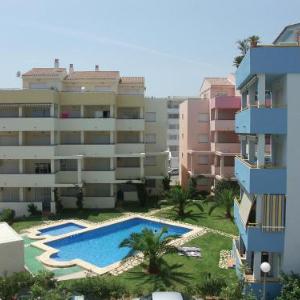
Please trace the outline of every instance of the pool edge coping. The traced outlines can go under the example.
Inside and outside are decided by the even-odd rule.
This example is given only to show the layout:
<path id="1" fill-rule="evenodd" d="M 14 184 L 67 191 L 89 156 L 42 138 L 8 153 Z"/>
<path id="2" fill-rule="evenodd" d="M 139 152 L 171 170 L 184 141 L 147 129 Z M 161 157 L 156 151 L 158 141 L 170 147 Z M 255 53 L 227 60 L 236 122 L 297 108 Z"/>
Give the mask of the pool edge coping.
<path id="1" fill-rule="evenodd" d="M 110 272 L 120 267 L 124 263 L 129 260 L 138 261 L 138 264 L 143 261 L 143 257 L 140 252 L 135 255 L 116 262 L 105 267 L 99 267 L 95 265 L 80 259 L 75 259 L 68 261 L 58 261 L 50 258 L 50 256 L 60 251 L 45 244 L 53 241 L 60 240 L 65 238 L 70 237 L 75 234 L 79 234 L 103 227 L 104 227 L 132 219 L 139 218 L 147 220 L 172 225 L 170 226 L 182 227 L 186 228 L 190 230 L 189 232 L 183 234 L 181 237 L 171 241 L 170 244 L 179 243 L 183 241 L 187 238 L 203 231 L 203 228 L 186 223 L 173 221 L 169 220 L 161 219 L 154 217 L 145 216 L 141 214 L 130 214 L 132 215 L 123 216 L 119 218 L 114 218 L 113 220 L 109 220 L 99 223 L 92 224 L 82 221 L 74 220 L 74 222 L 83 223 L 79 225 L 87 226 L 85 228 L 67 233 L 62 235 L 56 236 L 44 236 L 44 238 L 37 241 L 31 243 L 31 245 L 46 252 L 37 257 L 37 259 L 47 266 L 57 268 L 71 267 L 77 265 L 88 271 L 101 275 L 105 273 Z M 67 221 L 63 220 L 65 221 L 58 222 L 57 225 L 67 223 Z M 48 224 L 39 228 L 45 227 L 46 228 L 52 226 Z M 68 220 L 68 222 L 72 222 L 73 220 Z"/>

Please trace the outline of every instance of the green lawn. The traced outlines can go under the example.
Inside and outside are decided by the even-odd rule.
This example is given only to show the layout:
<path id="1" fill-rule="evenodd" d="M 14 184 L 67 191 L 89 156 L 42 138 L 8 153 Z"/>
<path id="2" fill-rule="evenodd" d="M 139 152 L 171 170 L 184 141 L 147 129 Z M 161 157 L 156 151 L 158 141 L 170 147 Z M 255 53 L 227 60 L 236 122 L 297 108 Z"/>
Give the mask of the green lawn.
<path id="1" fill-rule="evenodd" d="M 178 220 L 189 223 L 195 225 L 205 226 L 214 229 L 221 230 L 228 233 L 237 235 L 238 233 L 237 229 L 233 221 L 225 218 L 225 209 L 222 207 L 217 207 L 210 216 L 208 212 L 210 204 L 203 204 L 204 211 L 202 213 L 197 206 L 191 206 L 186 210 L 190 212 L 187 216 L 182 219 L 178 219 L 176 212 L 172 209 L 156 213 L 154 216 L 165 218 L 168 218 L 174 220 Z"/>
<path id="2" fill-rule="evenodd" d="M 18 232 L 25 229 L 42 224 L 45 221 L 49 220 L 72 219 L 80 219 L 87 220 L 93 222 L 99 222 L 122 216 L 123 213 L 118 210 L 84 210 L 80 211 L 76 209 L 70 209 L 64 210 L 62 214 L 57 214 L 48 218 L 41 216 L 34 216 L 23 218 L 16 219 L 13 224 L 12 227 Z"/>
<path id="3" fill-rule="evenodd" d="M 117 278 L 128 286 L 129 289 L 133 292 L 141 294 L 146 294 L 152 290 L 173 288 L 180 291 L 184 290 L 186 286 L 194 286 L 202 281 L 204 274 L 208 272 L 213 276 L 223 277 L 229 281 L 236 280 L 235 271 L 231 269 L 227 270 L 218 268 L 220 250 L 227 249 L 231 249 L 232 243 L 232 239 L 211 233 L 209 233 L 186 244 L 189 246 L 196 246 L 201 248 L 202 252 L 202 258 L 196 258 L 181 256 L 177 254 L 169 254 L 164 256 L 167 263 L 171 266 L 178 266 L 163 276 L 159 276 L 149 275 L 144 272 L 142 266 L 136 267 L 118 276 Z"/>

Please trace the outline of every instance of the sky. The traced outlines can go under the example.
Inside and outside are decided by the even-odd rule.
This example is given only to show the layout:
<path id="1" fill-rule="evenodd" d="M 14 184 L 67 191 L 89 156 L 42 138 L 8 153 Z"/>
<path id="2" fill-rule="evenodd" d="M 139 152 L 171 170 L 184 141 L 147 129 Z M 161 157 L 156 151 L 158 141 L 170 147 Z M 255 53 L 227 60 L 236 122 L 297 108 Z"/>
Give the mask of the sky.
<path id="1" fill-rule="evenodd" d="M 146 83 L 146 95 L 158 97 L 171 96 L 194 96 L 198 95 L 203 78 L 225 76 L 236 69 L 232 66 L 233 57 L 238 54 L 236 47 L 236 41 L 252 35 L 259 35 L 264 43 L 271 43 L 286 25 L 300 22 L 300 0 L 145 0 L 0 0 L 0 88 L 21 88 L 21 79 L 16 77 L 17 71 L 25 72 L 33 67 L 52 67 L 54 58 L 59 58 L 61 66 L 66 67 L 73 62 L 75 70 L 93 70 L 95 64 L 99 64 L 101 70 L 119 70 L 122 76 L 144 76 Z"/>

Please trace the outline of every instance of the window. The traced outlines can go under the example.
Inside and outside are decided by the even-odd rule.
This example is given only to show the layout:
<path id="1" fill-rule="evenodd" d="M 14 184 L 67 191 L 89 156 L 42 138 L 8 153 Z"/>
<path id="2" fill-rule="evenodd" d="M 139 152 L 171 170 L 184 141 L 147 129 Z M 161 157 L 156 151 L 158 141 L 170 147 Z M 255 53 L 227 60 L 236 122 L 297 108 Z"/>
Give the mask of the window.
<path id="1" fill-rule="evenodd" d="M 156 180 L 154 179 L 147 179 L 145 183 L 147 188 L 155 188 L 156 186 Z"/>
<path id="2" fill-rule="evenodd" d="M 208 143 L 208 135 L 206 134 L 199 134 L 198 141 L 198 143 Z"/>
<path id="3" fill-rule="evenodd" d="M 175 145 L 170 145 L 169 148 L 170 151 L 178 151 L 179 150 L 179 146 Z"/>
<path id="4" fill-rule="evenodd" d="M 179 108 L 179 103 L 174 102 L 170 101 L 169 100 L 167 107 L 170 109 L 175 108 Z"/>
<path id="5" fill-rule="evenodd" d="M 155 166 L 156 164 L 156 156 L 146 156 L 144 161 L 144 165 L 147 166 Z"/>
<path id="6" fill-rule="evenodd" d="M 209 185 L 210 181 L 208 178 L 197 178 L 197 184 L 200 185 Z"/>
<path id="7" fill-rule="evenodd" d="M 145 121 L 148 122 L 156 122 L 156 112 L 146 112 L 145 115 Z"/>
<path id="8" fill-rule="evenodd" d="M 171 119 L 178 119 L 179 118 L 179 114 L 168 114 L 168 118 Z"/>
<path id="9" fill-rule="evenodd" d="M 198 122 L 208 122 L 209 120 L 209 114 L 207 113 L 199 113 L 198 116 Z"/>
<path id="10" fill-rule="evenodd" d="M 168 129 L 179 129 L 179 124 L 169 124 L 168 127 Z"/>
<path id="11" fill-rule="evenodd" d="M 207 155 L 199 155 L 198 158 L 198 164 L 203 165 L 208 165 L 209 161 L 209 156 Z"/>
<path id="12" fill-rule="evenodd" d="M 168 135 L 168 139 L 171 140 L 178 140 L 178 135 Z"/>
<path id="13" fill-rule="evenodd" d="M 146 134 L 145 137 L 145 143 L 148 144 L 155 144 L 156 142 L 156 134 Z"/>

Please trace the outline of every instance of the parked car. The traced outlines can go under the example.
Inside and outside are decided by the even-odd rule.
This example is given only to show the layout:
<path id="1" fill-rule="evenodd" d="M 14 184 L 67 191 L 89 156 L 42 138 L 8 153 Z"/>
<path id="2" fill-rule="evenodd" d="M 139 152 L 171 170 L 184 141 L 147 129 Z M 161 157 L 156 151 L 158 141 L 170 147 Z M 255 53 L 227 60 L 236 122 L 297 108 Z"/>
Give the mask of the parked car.
<path id="1" fill-rule="evenodd" d="M 177 168 L 175 168 L 170 170 L 169 169 L 168 174 L 172 176 L 173 175 L 179 175 L 179 169 Z"/>
<path id="2" fill-rule="evenodd" d="M 154 292 L 150 295 L 144 296 L 140 298 L 134 299 L 137 300 L 183 300 L 183 297 L 181 293 L 175 292 Z"/>

